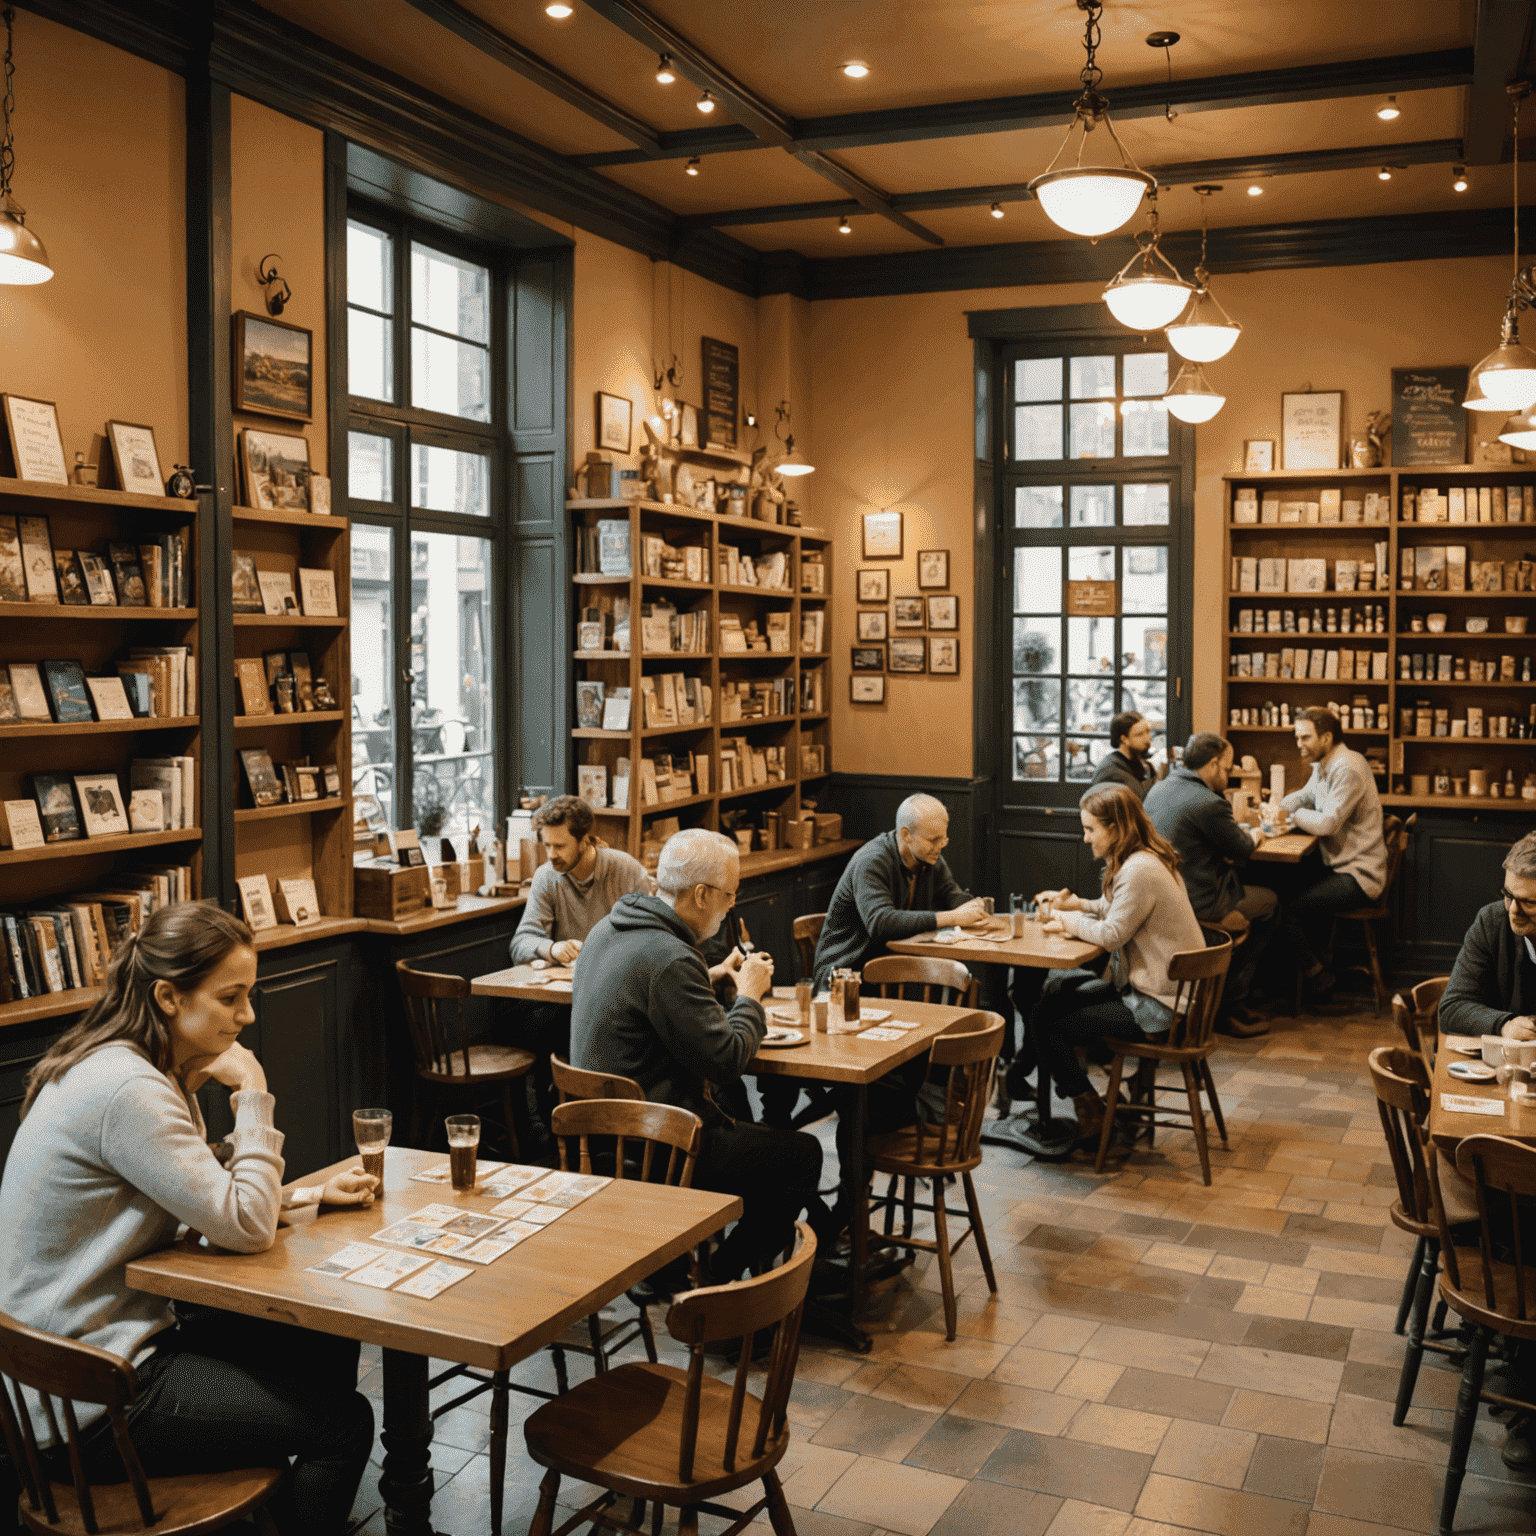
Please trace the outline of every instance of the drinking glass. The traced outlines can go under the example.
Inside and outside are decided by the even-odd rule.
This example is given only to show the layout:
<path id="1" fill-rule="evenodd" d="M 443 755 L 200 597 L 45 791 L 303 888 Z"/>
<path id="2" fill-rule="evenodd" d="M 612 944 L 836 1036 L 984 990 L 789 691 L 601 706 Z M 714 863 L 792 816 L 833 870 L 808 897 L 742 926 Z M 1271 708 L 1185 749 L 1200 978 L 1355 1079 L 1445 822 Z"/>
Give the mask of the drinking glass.
<path id="1" fill-rule="evenodd" d="M 365 1108 L 353 1112 L 352 1121 L 355 1141 L 362 1158 L 364 1172 L 378 1180 L 378 1192 L 382 1194 L 386 1146 L 390 1143 L 392 1128 L 392 1112 L 381 1108 Z"/>
<path id="2" fill-rule="evenodd" d="M 989 896 L 982 898 L 985 913 L 986 917 L 991 918 L 995 913 L 995 898 Z"/>
<path id="3" fill-rule="evenodd" d="M 481 1130 L 480 1117 L 473 1115 L 447 1116 L 446 1127 L 449 1147 L 451 1186 L 455 1191 L 465 1191 L 473 1189 L 475 1182 L 477 1151 Z"/>

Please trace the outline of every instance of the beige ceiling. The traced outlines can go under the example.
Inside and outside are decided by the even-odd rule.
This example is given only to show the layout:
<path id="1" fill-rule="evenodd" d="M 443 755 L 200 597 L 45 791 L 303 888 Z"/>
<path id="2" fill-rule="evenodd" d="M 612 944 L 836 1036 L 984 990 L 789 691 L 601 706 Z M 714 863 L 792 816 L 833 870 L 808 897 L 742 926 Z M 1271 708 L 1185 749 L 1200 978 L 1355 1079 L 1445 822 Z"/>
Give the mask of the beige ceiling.
<path id="1" fill-rule="evenodd" d="M 1082 15 L 1069 0 L 647 0 L 658 16 L 758 95 L 795 118 L 1062 90 L 1061 126 L 833 151 L 836 161 L 891 195 L 1022 182 L 1043 170 L 1060 145 L 1082 60 Z M 1476 0 L 1401 0 L 1365 11 L 1337 0 L 1260 4 L 1251 0 L 1107 0 L 1099 58 L 1112 102 L 1116 85 L 1161 80 L 1167 65 L 1143 39 L 1156 28 L 1183 34 L 1173 54 L 1175 101 L 1179 79 L 1471 46 Z M 400 0 L 261 0 L 268 10 L 560 154 L 574 156 L 626 149 L 628 141 L 499 63 Z M 1443 88 L 1400 95 L 1398 120 L 1379 121 L 1373 97 L 1138 117 L 1120 126 L 1126 147 L 1145 166 L 1371 146 L 1391 165 L 1393 144 L 1460 138 L 1467 91 Z M 696 111 L 697 89 L 682 79 L 667 88 L 654 82 L 655 55 L 581 2 L 562 23 L 546 17 L 542 0 L 461 0 L 476 16 L 660 132 L 728 123 L 723 108 L 706 118 Z M 1254 199 L 1234 177 L 1210 209 L 1212 225 L 1264 224 L 1495 205 L 1508 198 L 1509 172 L 1478 167 L 1469 193 L 1454 194 L 1448 165 L 1410 166 L 1381 183 L 1374 167 L 1272 177 Z M 781 149 L 765 148 L 705 156 L 698 177 L 686 176 L 681 159 L 612 166 L 597 173 L 682 215 L 843 199 L 845 193 Z M 860 214 L 842 237 L 833 218 L 729 227 L 728 234 L 754 247 L 828 256 L 923 249 L 923 241 L 885 219 Z M 1036 206 L 1008 203 L 1001 222 L 982 208 L 914 211 L 911 216 L 953 246 L 1060 238 Z M 1161 199 L 1165 228 L 1198 225 L 1198 202 L 1186 187 L 1174 186 Z M 871 65 L 867 80 L 849 81 L 837 68 L 852 57 Z"/>

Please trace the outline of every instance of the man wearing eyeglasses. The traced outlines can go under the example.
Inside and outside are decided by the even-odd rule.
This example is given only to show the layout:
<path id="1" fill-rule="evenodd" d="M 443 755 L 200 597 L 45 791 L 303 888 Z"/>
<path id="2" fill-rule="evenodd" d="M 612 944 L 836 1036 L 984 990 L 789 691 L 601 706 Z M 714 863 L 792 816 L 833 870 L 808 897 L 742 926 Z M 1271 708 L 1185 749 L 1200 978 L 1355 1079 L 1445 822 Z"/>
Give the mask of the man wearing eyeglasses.
<path id="1" fill-rule="evenodd" d="M 1482 908 L 1467 933 L 1439 1008 L 1440 1031 L 1465 1035 L 1501 1034 L 1513 1040 L 1536 1040 L 1536 831 L 1523 836 L 1509 851 L 1504 861 L 1501 899 Z"/>

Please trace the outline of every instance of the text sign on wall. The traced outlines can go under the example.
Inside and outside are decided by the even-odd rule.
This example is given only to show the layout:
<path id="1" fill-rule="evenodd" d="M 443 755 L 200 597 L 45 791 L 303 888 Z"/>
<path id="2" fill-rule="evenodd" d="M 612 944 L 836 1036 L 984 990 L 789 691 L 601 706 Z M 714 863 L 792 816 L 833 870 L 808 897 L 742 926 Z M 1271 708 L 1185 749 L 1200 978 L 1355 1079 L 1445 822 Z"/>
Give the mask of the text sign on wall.
<path id="1" fill-rule="evenodd" d="M 737 424 L 739 412 L 739 352 L 735 345 L 704 336 L 701 340 L 704 421 L 700 423 L 702 446 L 735 448 L 737 444 Z"/>
<path id="2" fill-rule="evenodd" d="M 1065 613 L 1070 616 L 1113 617 L 1118 613 L 1118 583 L 1112 580 L 1068 580 L 1065 584 Z"/>
<path id="3" fill-rule="evenodd" d="M 1469 371 L 1466 366 L 1425 369 L 1392 369 L 1391 374 L 1392 412 L 1392 465 L 1463 464 L 1466 460 L 1468 414 L 1461 404 L 1467 393 Z"/>

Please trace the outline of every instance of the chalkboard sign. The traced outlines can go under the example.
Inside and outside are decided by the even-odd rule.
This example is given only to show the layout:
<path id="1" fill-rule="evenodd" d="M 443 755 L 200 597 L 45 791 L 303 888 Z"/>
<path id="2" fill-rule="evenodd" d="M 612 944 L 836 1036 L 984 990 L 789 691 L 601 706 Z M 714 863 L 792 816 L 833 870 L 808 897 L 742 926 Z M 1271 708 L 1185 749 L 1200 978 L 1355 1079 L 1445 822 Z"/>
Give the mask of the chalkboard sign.
<path id="1" fill-rule="evenodd" d="M 739 355 L 737 346 L 704 336 L 701 340 L 702 351 L 703 403 L 702 446 L 736 449 L 739 408 Z"/>
<path id="2" fill-rule="evenodd" d="M 1466 366 L 1425 369 L 1392 369 L 1391 374 L 1392 412 L 1392 464 L 1397 467 L 1465 463 L 1469 414 L 1461 405 L 1467 394 L 1469 371 Z"/>

